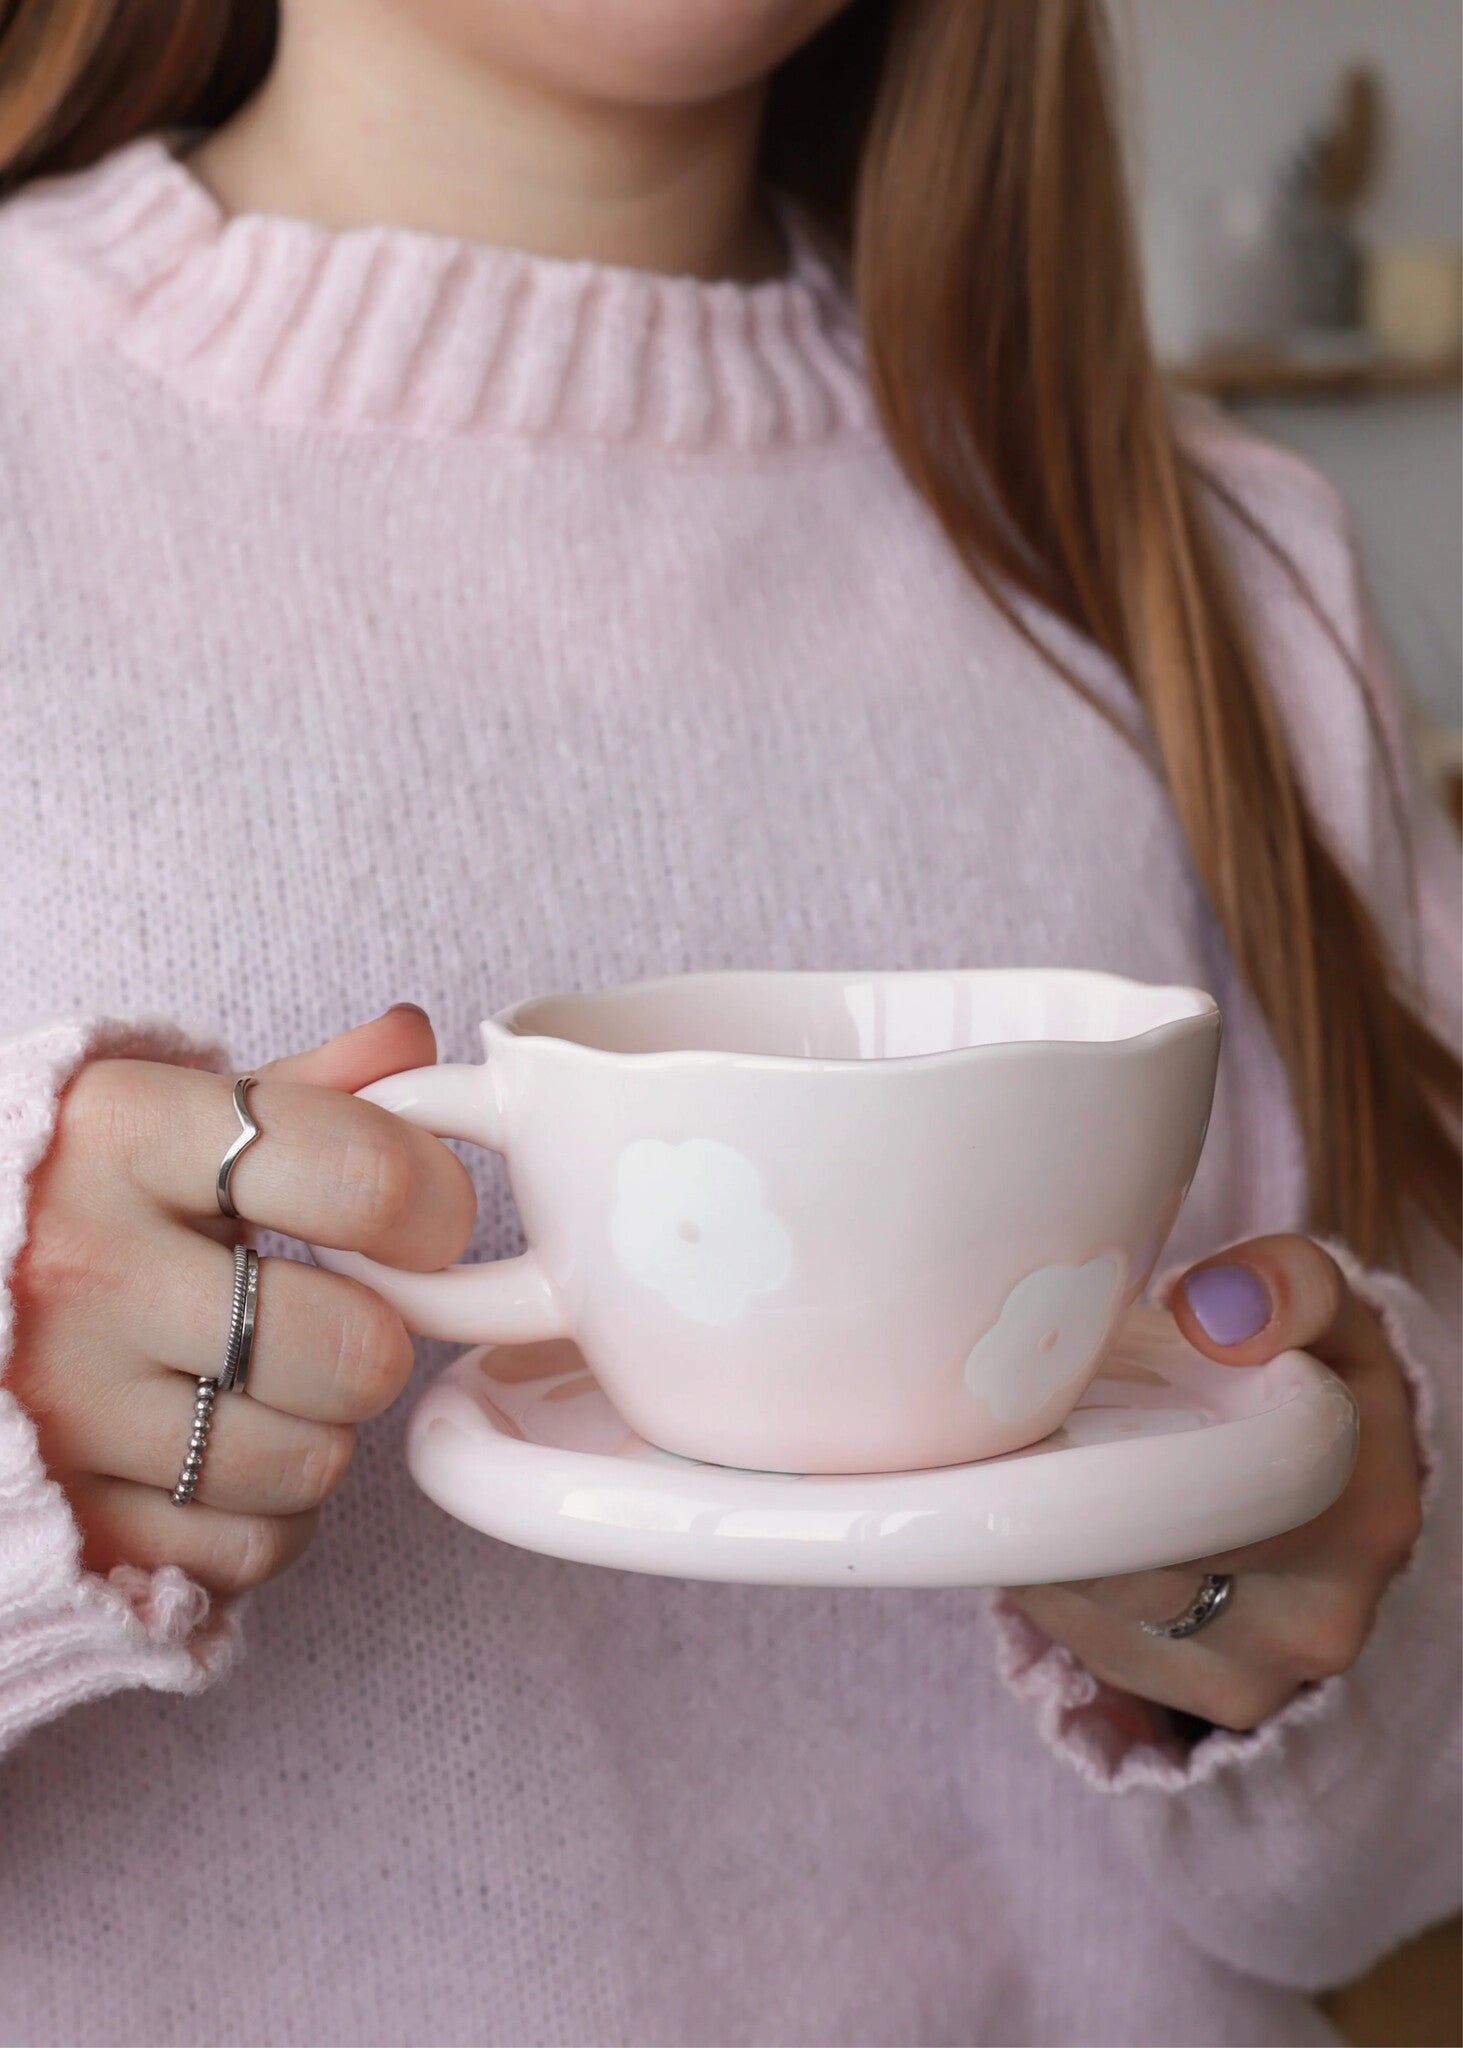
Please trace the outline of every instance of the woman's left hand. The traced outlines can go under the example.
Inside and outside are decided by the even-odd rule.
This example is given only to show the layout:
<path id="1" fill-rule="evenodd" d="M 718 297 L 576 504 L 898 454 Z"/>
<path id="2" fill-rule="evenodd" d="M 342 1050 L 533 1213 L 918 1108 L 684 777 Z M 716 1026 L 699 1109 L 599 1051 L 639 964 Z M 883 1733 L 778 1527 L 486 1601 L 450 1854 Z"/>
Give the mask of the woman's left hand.
<path id="1" fill-rule="evenodd" d="M 1302 1685 L 1347 1670 L 1360 1654 L 1382 1593 L 1417 1541 L 1420 1526 L 1419 1477 L 1409 1395 L 1400 1369 L 1373 1312 L 1354 1295 L 1332 1257 L 1307 1237 L 1278 1235 L 1248 1241 L 1190 1269 L 1168 1303 L 1184 1336 L 1206 1356 L 1237 1369 L 1263 1364 L 1286 1348 L 1305 1348 L 1342 1377 L 1357 1400 L 1360 1417 L 1359 1455 L 1349 1482 L 1334 1505 L 1306 1525 L 1268 1541 L 1172 1569 L 1085 1582 L 1008 1589 L 1007 1597 L 1108 1685 L 1230 1729 L 1250 1730 L 1284 1706 Z M 1147 1635 L 1138 1623 L 1170 1621 L 1186 1609 L 1207 1572 L 1235 1575 L 1229 1605 L 1197 1634 L 1176 1642 Z"/>

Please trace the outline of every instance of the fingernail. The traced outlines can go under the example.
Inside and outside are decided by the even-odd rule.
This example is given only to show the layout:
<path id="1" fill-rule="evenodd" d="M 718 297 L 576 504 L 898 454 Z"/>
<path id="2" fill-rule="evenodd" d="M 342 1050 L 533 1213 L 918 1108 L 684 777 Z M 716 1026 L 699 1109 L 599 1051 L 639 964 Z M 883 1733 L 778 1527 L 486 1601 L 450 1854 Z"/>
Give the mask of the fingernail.
<path id="1" fill-rule="evenodd" d="M 1250 1267 L 1233 1264 L 1219 1264 L 1199 1269 L 1187 1276 L 1183 1284 L 1187 1300 L 1206 1335 L 1220 1346 L 1238 1345 L 1253 1336 L 1265 1325 L 1271 1315 L 1271 1300 L 1265 1285 Z"/>
<path id="2" fill-rule="evenodd" d="M 389 1006 L 388 1010 L 382 1013 L 383 1017 L 395 1011 L 406 1011 L 413 1012 L 424 1018 L 428 1018 L 428 1012 L 420 1005 L 413 1002 L 403 1001 L 398 1001 Z"/>

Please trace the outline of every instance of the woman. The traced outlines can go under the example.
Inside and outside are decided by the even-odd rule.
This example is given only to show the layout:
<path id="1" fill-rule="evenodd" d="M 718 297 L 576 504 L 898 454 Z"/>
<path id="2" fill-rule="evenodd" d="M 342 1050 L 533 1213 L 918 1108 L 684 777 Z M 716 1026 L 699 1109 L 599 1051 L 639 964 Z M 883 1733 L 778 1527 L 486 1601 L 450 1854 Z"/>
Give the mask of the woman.
<path id="1" fill-rule="evenodd" d="M 1092 8 L 1079 5 L 594 0 L 284 0 L 277 49 L 255 5 L 67 0 L 9 19 L 0 130 L 15 189 L 0 218 L 5 445 L 3 1347 L 0 1713 L 7 1738 L 4 2031 L 12 2042 L 1302 2042 L 1332 2038 L 1306 1997 L 1452 1908 L 1456 1353 L 1438 1317 L 1457 1240 L 1454 854 L 1419 800 L 1333 496 L 1293 459 L 1171 413 L 1144 339 Z M 300 1257 L 300 1238 L 427 1269 L 511 1236 L 499 1183 L 351 1093 L 385 1072 L 471 1052 L 473 1019 L 523 993 L 703 967 L 846 965 L 1078 964 L 1215 989 L 1228 1030 L 1210 1143 L 1171 1249 L 1185 1333 L 1238 1368 L 1306 1343 L 1349 1379 L 1363 1414 L 1357 1473 L 1332 1511 L 1290 1537 L 1181 1570 L 989 1597 L 723 1588 L 592 1571 L 486 1543 L 432 1511 L 401 1470 L 398 1430 L 414 1346 L 376 1297 Z M 195 1382 L 218 1372 L 238 1230 L 215 1190 L 241 1072 L 264 1136 L 236 1161 L 230 1199 L 264 1251 L 248 1398 L 221 1397 L 189 1461 Z M 1145 1632 L 1190 1610 L 1206 1568 L 1231 1580 L 1225 1609 L 1180 1640 Z"/>

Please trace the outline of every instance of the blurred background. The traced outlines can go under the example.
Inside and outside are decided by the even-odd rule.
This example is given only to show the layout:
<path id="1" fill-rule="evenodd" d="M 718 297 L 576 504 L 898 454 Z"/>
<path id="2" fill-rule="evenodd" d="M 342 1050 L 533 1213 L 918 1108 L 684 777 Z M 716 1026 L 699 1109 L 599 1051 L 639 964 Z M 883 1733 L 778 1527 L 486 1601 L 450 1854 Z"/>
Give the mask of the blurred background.
<path id="1" fill-rule="evenodd" d="M 1429 763 L 1455 805 L 1463 742 L 1463 395 L 1460 391 L 1463 292 L 1463 9 L 1457 0 L 1114 0 L 1155 334 L 1176 379 L 1209 395 L 1326 470 L 1349 500 L 1383 628 L 1419 711 Z"/>
<path id="2" fill-rule="evenodd" d="M 1463 786 L 1463 129 L 1463 9 L 1458 0 L 1113 0 L 1145 253 L 1151 324 L 1170 375 L 1310 458 L 1347 497 L 1382 628 L 1414 704 L 1423 758 L 1456 818 Z M 1451 2048 L 1462 2040 L 1458 1923 L 1426 1936 L 1323 2004 L 1346 2040 L 1379 2048 Z"/>

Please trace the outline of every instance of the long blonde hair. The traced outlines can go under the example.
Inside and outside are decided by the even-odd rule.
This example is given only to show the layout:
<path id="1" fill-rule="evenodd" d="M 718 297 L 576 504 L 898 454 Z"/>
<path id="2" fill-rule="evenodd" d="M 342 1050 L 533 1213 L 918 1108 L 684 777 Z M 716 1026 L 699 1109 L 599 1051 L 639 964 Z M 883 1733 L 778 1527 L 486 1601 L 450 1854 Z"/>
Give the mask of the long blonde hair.
<path id="1" fill-rule="evenodd" d="M 1216 496 L 1273 549 L 1246 511 L 1184 457 L 1147 335 L 1108 80 L 1109 56 L 1099 0 L 857 0 L 772 80 L 764 136 L 765 165 L 849 251 L 877 400 L 892 449 L 973 576 L 1023 632 L 1022 597 L 1075 628 L 1107 655 L 1135 689 L 1201 881 L 1285 1063 L 1306 1151 L 1311 1227 L 1345 1237 L 1365 1258 L 1400 1254 L 1409 1204 L 1460 1243 L 1460 1158 L 1451 1120 L 1459 1063 L 1396 987 L 1375 921 L 1324 842 L 1302 794 L 1243 608 L 1231 583 L 1208 503 Z M 268 0 L 17 0 L 0 19 L 0 184 L 81 165 L 154 126 L 207 127 L 226 117 L 264 78 L 277 24 Z"/>

